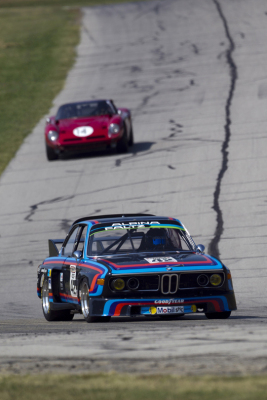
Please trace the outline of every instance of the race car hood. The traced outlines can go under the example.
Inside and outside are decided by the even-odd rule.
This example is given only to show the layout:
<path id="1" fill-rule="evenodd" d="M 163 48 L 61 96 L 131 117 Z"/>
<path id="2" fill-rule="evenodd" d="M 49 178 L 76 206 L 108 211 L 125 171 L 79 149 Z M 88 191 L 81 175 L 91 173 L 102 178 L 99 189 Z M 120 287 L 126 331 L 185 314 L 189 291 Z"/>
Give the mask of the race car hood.
<path id="1" fill-rule="evenodd" d="M 219 261 L 209 255 L 192 253 L 173 253 L 165 255 L 146 254 L 138 255 L 139 254 L 120 256 L 115 255 L 109 258 L 98 258 L 98 262 L 102 263 L 110 268 L 113 275 L 122 274 L 143 273 L 160 272 L 173 271 L 171 272 L 192 271 L 205 271 L 222 269 L 223 267 Z"/>
<path id="2" fill-rule="evenodd" d="M 85 127 L 91 128 L 86 136 L 90 136 L 101 135 L 106 134 L 109 126 L 111 122 L 111 117 L 107 116 L 98 116 L 96 117 L 85 118 L 75 119 L 65 119 L 59 121 L 59 133 L 64 135 L 64 137 L 69 138 L 75 138 L 79 137 L 79 134 L 73 132 L 78 128 Z"/>

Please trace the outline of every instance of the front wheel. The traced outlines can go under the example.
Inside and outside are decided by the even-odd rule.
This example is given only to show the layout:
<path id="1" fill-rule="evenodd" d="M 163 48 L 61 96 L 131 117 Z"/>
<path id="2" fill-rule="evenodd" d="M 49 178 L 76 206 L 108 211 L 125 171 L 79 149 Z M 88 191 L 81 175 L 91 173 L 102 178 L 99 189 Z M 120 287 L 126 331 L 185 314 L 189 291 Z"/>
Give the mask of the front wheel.
<path id="1" fill-rule="evenodd" d="M 49 300 L 49 292 L 48 281 L 47 277 L 44 281 L 41 294 L 42 306 L 43 313 L 46 320 L 50 322 L 53 321 L 71 321 L 75 315 L 70 313 L 70 310 L 65 310 L 59 311 L 51 310 L 51 308 Z"/>
<path id="2" fill-rule="evenodd" d="M 208 319 L 226 319 L 230 317 L 231 313 L 231 311 L 225 311 L 225 312 L 209 313 L 207 313 L 205 314 Z"/>
<path id="3" fill-rule="evenodd" d="M 125 123 L 124 125 L 124 129 L 123 136 L 118 140 L 117 145 L 117 152 L 120 153 L 127 153 L 128 151 L 128 142 L 126 128 Z"/>
<path id="4" fill-rule="evenodd" d="M 92 322 L 107 322 L 112 318 L 108 316 L 104 317 L 99 317 L 91 316 L 90 314 L 89 295 L 89 288 L 88 284 L 86 280 L 84 280 L 81 284 L 80 295 L 80 299 L 82 312 L 85 320 L 89 323 Z"/>
<path id="5" fill-rule="evenodd" d="M 130 134 L 129 143 L 128 141 L 129 146 L 133 146 L 134 142 L 134 139 L 133 128 L 131 124 L 130 130 Z"/>
<path id="6" fill-rule="evenodd" d="M 58 154 L 55 153 L 54 149 L 47 145 L 47 142 L 46 145 L 46 152 L 47 158 L 50 162 L 51 161 L 58 159 Z"/>

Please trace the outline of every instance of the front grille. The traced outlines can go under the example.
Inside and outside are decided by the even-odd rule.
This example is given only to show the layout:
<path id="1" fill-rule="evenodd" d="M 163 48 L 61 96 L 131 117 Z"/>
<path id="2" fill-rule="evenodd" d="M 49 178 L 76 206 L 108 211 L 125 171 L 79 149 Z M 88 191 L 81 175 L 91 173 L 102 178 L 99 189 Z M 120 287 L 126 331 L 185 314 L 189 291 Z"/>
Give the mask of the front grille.
<path id="1" fill-rule="evenodd" d="M 159 289 L 159 276 L 140 276 L 138 277 L 137 277 L 140 283 L 139 286 L 138 290 L 150 290 L 154 291 Z"/>
<path id="2" fill-rule="evenodd" d="M 174 294 L 177 292 L 178 288 L 178 275 L 176 274 L 166 274 L 161 277 L 161 290 L 162 294 Z"/>
<path id="3" fill-rule="evenodd" d="M 105 138 L 105 135 L 97 135 L 99 136 L 95 136 L 91 137 L 91 136 L 86 137 L 86 141 L 87 140 L 102 139 Z"/>

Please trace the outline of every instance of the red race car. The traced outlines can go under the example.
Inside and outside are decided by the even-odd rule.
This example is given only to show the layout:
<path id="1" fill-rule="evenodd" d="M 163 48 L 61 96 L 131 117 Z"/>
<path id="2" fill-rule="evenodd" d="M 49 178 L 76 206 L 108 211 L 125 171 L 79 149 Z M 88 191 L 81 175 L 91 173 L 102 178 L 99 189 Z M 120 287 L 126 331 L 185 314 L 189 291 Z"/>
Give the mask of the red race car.
<path id="1" fill-rule="evenodd" d="M 92 101 L 85 101 L 66 104 L 59 107 L 56 116 L 49 117 L 46 124 L 45 131 L 46 154 L 49 161 L 57 159 L 60 154 L 68 152 L 84 153 L 94 150 L 102 150 L 108 148 L 116 148 L 119 153 L 126 153 L 134 141 L 131 114 L 129 110 L 125 108 L 117 108 L 112 100 L 96 100 Z"/>

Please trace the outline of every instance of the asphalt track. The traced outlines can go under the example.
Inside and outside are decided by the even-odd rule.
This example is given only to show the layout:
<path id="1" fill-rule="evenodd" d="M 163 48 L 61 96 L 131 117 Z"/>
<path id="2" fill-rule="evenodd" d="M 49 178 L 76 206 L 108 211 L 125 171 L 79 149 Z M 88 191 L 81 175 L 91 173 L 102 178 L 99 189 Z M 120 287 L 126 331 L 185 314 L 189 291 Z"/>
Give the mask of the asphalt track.
<path id="1" fill-rule="evenodd" d="M 267 106 L 267 6 L 264 0 L 159 0 L 83 9 L 83 18 L 76 64 L 69 74 L 64 89 L 55 100 L 50 115 L 64 102 L 96 98 L 113 98 L 117 105 L 128 107 L 133 111 L 135 144 L 126 156 L 110 152 L 63 159 L 50 163 L 46 160 L 43 136 L 45 116 L 24 143 L 2 176 L 0 182 L 0 261 L 1 275 L 0 298 L 0 370 L 9 372 L 57 370 L 77 372 L 111 370 L 135 372 L 218 373 L 265 373 L 267 366 L 266 234 Z M 202 243 L 213 255 L 219 255 L 232 272 L 238 308 L 228 321 L 210 321 L 201 316 L 184 317 L 177 321 L 113 319 L 109 324 L 86 324 L 78 315 L 71 323 L 48 323 L 42 317 L 40 300 L 36 297 L 36 268 L 48 254 L 47 238 L 64 238 L 73 220 L 85 214 L 147 212 L 180 218 L 198 243 Z"/>

